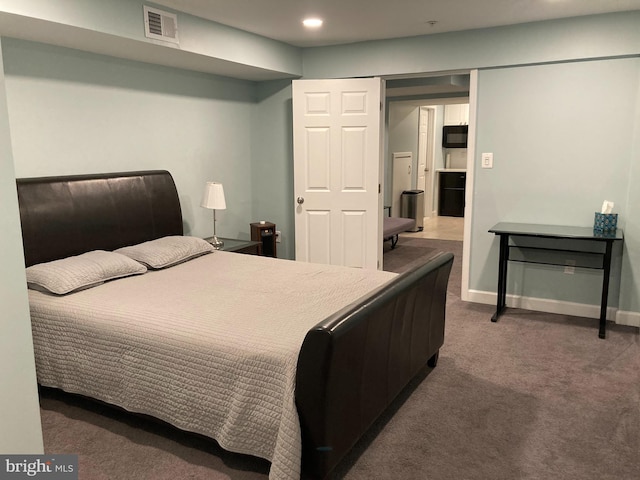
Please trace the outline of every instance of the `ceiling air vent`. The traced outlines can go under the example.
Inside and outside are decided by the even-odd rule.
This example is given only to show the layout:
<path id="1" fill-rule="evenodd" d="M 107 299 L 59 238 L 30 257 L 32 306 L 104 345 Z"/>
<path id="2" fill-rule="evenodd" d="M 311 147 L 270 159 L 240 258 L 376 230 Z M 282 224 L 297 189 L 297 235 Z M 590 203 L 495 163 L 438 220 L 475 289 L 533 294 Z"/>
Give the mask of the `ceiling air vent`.
<path id="1" fill-rule="evenodd" d="M 148 6 L 144 6 L 145 35 L 148 38 L 179 44 L 178 38 L 177 16 L 174 14 L 162 11 Z"/>

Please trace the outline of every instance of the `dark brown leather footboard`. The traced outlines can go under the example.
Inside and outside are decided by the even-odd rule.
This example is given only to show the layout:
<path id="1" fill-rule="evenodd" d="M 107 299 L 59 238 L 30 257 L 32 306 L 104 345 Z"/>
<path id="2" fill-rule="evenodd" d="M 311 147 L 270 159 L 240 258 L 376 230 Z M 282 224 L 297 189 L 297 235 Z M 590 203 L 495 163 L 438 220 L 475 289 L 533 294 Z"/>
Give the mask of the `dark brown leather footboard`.
<path id="1" fill-rule="evenodd" d="M 325 478 L 405 386 L 429 362 L 433 367 L 444 339 L 446 292 L 454 255 L 448 253 L 438 255 L 425 264 L 397 277 L 391 284 L 320 323 L 307 334 L 298 361 L 296 388 L 296 400 L 301 422 L 303 445 L 303 471 L 315 478 Z"/>

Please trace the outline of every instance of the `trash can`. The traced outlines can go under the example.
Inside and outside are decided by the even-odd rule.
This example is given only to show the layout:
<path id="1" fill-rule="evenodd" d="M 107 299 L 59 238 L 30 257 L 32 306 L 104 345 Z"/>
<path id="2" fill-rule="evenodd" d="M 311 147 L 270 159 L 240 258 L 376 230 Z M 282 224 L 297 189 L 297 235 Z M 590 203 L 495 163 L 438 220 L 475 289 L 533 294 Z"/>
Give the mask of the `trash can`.
<path id="1" fill-rule="evenodd" d="M 422 231 L 424 222 L 424 190 L 407 190 L 402 192 L 401 199 L 401 217 L 406 218 L 410 218 L 415 220 L 415 228 L 409 231 L 415 232 Z"/>

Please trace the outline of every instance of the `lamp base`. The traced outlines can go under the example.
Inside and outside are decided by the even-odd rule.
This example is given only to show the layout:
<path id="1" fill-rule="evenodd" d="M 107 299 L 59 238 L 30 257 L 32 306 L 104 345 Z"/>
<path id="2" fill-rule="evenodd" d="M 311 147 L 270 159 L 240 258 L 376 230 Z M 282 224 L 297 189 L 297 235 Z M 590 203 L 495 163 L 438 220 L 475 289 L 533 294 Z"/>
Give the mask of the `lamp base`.
<path id="1" fill-rule="evenodd" d="M 224 243 L 222 240 L 218 239 L 218 237 L 214 235 L 209 241 L 210 244 L 212 245 L 214 249 L 219 250 L 223 248 L 224 244 Z"/>

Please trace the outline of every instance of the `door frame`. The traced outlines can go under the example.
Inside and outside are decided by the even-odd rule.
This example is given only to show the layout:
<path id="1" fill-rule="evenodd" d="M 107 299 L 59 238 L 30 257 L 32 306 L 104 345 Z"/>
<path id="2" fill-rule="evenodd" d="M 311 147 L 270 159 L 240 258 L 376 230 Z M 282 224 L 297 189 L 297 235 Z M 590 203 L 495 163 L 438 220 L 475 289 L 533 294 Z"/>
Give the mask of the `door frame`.
<path id="1" fill-rule="evenodd" d="M 470 71 L 469 94 L 469 116 L 466 175 L 465 204 L 464 229 L 463 236 L 462 270 L 461 279 L 461 300 L 466 301 L 470 301 L 469 289 L 470 273 L 470 254 L 471 250 L 473 209 L 475 165 L 476 136 L 478 89 L 478 70 L 474 69 Z"/>
<path id="2" fill-rule="evenodd" d="M 418 169 L 424 155 L 425 159 L 425 183 L 424 188 L 425 192 L 424 199 L 424 207 L 425 217 L 432 217 L 435 213 L 434 209 L 435 179 L 434 171 L 435 155 L 435 129 L 436 107 L 429 105 L 419 107 L 419 123 L 421 123 L 423 115 L 427 115 L 427 124 L 426 145 L 424 145 L 418 140 L 418 162 Z M 419 172 L 415 173 L 419 176 Z"/>
<path id="3" fill-rule="evenodd" d="M 466 176 L 465 205 L 462 262 L 461 289 L 461 300 L 466 301 L 471 301 L 469 291 L 470 269 L 470 256 L 472 236 L 472 227 L 474 188 L 474 175 L 476 140 L 476 124 L 478 93 L 478 70 L 474 69 L 455 71 L 456 74 L 469 74 L 469 93 L 468 97 L 469 109 L 469 125 L 466 167 L 467 171 Z M 400 78 L 434 77 L 443 75 L 443 73 L 433 73 L 425 72 L 421 74 L 398 75 L 383 77 L 387 79 Z M 446 94 L 437 98 L 424 98 L 425 105 L 444 105 L 449 98 Z M 404 100 L 391 97 L 386 97 L 386 103 Z M 433 190 L 436 182 L 435 169 L 433 169 Z M 385 138 L 388 133 L 388 125 L 386 125 Z"/>

